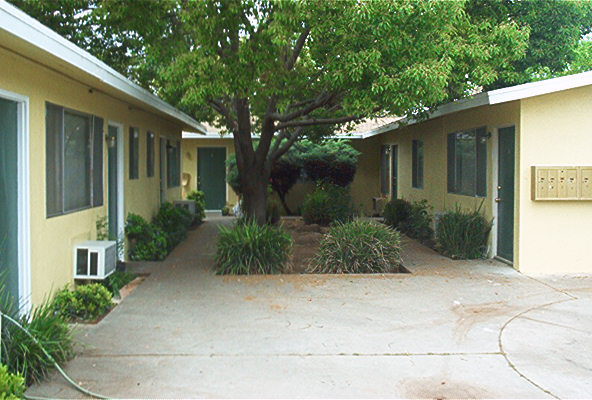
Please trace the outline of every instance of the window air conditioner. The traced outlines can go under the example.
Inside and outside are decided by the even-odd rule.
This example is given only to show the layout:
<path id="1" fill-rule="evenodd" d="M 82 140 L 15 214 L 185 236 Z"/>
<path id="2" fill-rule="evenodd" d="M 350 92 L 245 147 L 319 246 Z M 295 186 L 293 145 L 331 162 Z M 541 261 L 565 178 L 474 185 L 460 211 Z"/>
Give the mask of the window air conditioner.
<path id="1" fill-rule="evenodd" d="M 115 271 L 117 262 L 117 246 L 115 241 L 89 241 L 76 245 L 74 249 L 74 279 L 89 279 L 100 280 L 104 279 Z"/>
<path id="2" fill-rule="evenodd" d="M 192 200 L 178 200 L 174 201 L 174 206 L 184 208 L 192 214 L 190 215 L 195 215 L 196 213 L 196 206 L 194 201 Z"/>

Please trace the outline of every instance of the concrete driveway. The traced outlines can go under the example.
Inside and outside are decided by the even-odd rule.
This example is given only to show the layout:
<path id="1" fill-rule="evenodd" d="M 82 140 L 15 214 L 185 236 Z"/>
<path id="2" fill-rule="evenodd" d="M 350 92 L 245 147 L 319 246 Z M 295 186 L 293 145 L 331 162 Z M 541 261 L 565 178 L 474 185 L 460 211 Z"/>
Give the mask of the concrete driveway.
<path id="1" fill-rule="evenodd" d="M 502 264 L 493 261 L 453 262 L 413 242 L 407 243 L 405 261 L 412 274 L 369 276 L 286 275 L 282 276 L 219 277 L 210 271 L 215 250 L 217 225 L 229 220 L 212 219 L 193 232 L 165 262 L 150 264 L 151 275 L 98 325 L 81 328 L 79 338 L 85 347 L 66 369 L 73 378 L 91 390 L 117 398 L 289 397 L 296 398 L 338 397 L 457 398 L 592 398 L 592 277 L 527 277 Z M 28 394 L 62 398 L 82 397 L 55 374 L 48 381 L 29 390 Z"/>

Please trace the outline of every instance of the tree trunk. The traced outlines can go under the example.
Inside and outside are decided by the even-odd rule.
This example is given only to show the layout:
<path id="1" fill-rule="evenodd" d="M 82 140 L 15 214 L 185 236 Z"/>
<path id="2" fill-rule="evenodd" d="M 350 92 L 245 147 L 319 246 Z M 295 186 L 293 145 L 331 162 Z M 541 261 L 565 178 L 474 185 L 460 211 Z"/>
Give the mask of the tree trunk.
<path id="1" fill-rule="evenodd" d="M 293 215 L 287 203 L 286 199 L 286 195 L 285 193 L 281 193 L 278 191 L 275 192 L 277 193 L 281 203 L 287 215 L 289 216 Z"/>
<path id="2" fill-rule="evenodd" d="M 241 187 L 242 193 L 242 210 L 245 217 L 255 221 L 261 226 L 267 222 L 267 211 L 268 189 L 269 175 L 263 168 L 259 169 L 254 166 L 240 172 Z"/>

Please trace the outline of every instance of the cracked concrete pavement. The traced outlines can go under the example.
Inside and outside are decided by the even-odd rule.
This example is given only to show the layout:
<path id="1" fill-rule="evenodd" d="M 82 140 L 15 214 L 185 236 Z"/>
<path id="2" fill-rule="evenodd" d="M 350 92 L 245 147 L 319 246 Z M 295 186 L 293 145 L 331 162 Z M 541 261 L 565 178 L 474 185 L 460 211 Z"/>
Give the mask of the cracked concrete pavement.
<path id="1" fill-rule="evenodd" d="M 452 261 L 412 241 L 406 241 L 405 263 L 412 274 L 380 275 L 294 275 L 223 277 L 211 273 L 218 224 L 231 221 L 214 217 L 193 232 L 163 263 L 147 263 L 141 266 L 152 274 L 98 325 L 79 327 L 77 336 L 82 345 L 79 355 L 66 365 L 66 372 L 87 388 L 114 398 L 202 398 L 207 397 L 278 398 L 358 397 L 437 398 L 592 398 L 592 276 L 528 277 L 505 265 L 494 261 Z M 57 398 L 79 398 L 83 397 L 55 373 L 48 380 L 31 388 L 27 394 Z"/>

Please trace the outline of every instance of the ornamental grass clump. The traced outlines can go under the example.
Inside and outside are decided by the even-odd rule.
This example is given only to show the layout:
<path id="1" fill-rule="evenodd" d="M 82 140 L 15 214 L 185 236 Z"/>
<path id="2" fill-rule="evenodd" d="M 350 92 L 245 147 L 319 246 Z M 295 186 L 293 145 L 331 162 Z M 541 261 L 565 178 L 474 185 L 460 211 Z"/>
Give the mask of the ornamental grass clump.
<path id="1" fill-rule="evenodd" d="M 7 366 L 9 372 L 13 374 L 21 374 L 27 385 L 37 382 L 46 376 L 55 366 L 42 351 L 39 342 L 58 364 L 62 364 L 74 356 L 74 345 L 71 328 L 62 316 L 55 313 L 52 302 L 46 302 L 40 305 L 30 312 L 20 312 L 15 301 L 9 293 L 0 276 L 0 311 L 15 320 L 36 338 L 37 343 L 18 327 L 6 318 L 3 318 L 1 329 L 1 355 L 0 362 Z"/>
<path id="2" fill-rule="evenodd" d="M 457 205 L 455 210 L 446 212 L 440 218 L 437 225 L 436 236 L 437 248 L 443 254 L 454 259 L 478 259 L 486 256 L 488 238 L 492 227 L 492 223 L 484 217 L 479 209 L 472 211 L 463 210 Z"/>
<path id="3" fill-rule="evenodd" d="M 335 224 L 321 242 L 319 251 L 309 268 L 309 272 L 318 273 L 386 273 L 401 272 L 402 268 L 401 255 L 401 237 L 397 231 L 385 225 L 376 223 L 370 220 L 357 219 L 350 222 Z"/>
<path id="4" fill-rule="evenodd" d="M 292 237 L 281 228 L 269 225 L 258 225 L 255 221 L 243 220 L 230 228 L 221 226 L 216 257 L 216 274 L 240 275 L 261 274 L 273 274 L 282 272 L 288 261 L 292 246 Z"/>

